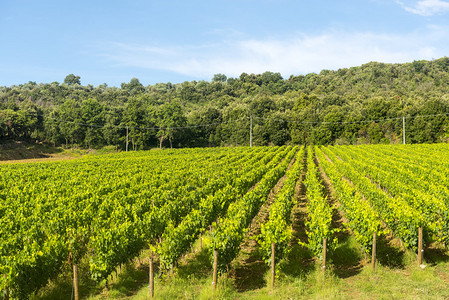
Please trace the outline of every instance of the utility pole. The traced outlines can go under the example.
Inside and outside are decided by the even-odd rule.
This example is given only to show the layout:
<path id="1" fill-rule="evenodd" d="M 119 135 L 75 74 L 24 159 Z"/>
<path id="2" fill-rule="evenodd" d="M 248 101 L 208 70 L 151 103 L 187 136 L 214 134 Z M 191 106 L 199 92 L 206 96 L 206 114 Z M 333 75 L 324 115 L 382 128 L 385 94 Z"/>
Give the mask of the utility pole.
<path id="1" fill-rule="evenodd" d="M 403 144 L 406 144 L 405 135 L 405 118 L 403 115 Z"/>
<path id="2" fill-rule="evenodd" d="M 250 117 L 250 147 L 252 147 L 252 114 Z"/>
<path id="3" fill-rule="evenodd" d="M 128 152 L 128 125 L 126 128 L 126 152 Z"/>

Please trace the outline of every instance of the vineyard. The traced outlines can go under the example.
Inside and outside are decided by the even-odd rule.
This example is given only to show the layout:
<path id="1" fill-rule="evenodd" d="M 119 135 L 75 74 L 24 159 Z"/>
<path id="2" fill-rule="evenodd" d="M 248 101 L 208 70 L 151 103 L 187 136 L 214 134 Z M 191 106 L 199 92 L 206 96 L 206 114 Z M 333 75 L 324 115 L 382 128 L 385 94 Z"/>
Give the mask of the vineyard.
<path id="1" fill-rule="evenodd" d="M 419 145 L 332 146 L 325 147 L 307 146 L 208 148 L 113 153 L 67 161 L 0 165 L 0 297 L 7 299 L 25 299 L 38 296 L 40 291 L 63 274 L 70 274 L 73 299 L 78 299 L 83 282 L 78 279 L 86 276 L 98 283 L 107 285 L 124 265 L 143 260 L 148 264 L 146 282 L 149 297 L 158 297 L 158 287 L 176 276 L 176 270 L 187 254 L 199 251 L 208 257 L 211 293 L 220 293 L 220 280 L 226 280 L 242 252 L 242 245 L 250 239 L 257 240 L 255 249 L 269 274 L 266 284 L 270 293 L 274 294 L 286 265 L 300 251 L 309 253 L 296 268 L 302 276 L 314 265 L 322 286 L 332 281 L 332 274 L 351 274 L 349 270 L 333 268 L 338 255 L 360 257 L 360 265 L 376 276 L 376 270 L 388 264 L 385 253 L 377 250 L 384 243 L 395 245 L 396 252 L 410 253 L 416 270 L 425 272 L 427 254 L 440 248 L 437 261 L 446 263 L 449 240 L 449 144 Z M 349 238 L 360 252 L 349 251 L 341 253 L 342 241 Z M 449 297 L 449 279 L 442 278 L 442 297 Z"/>

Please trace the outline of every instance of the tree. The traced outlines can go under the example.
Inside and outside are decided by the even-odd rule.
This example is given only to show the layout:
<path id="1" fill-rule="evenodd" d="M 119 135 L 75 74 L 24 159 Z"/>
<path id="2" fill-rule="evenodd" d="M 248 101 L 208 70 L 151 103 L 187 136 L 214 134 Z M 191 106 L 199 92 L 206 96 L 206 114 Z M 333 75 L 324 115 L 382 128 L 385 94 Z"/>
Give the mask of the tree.
<path id="1" fill-rule="evenodd" d="M 262 117 L 269 116 L 270 113 L 276 109 L 276 105 L 272 98 L 269 97 L 265 95 L 258 97 L 251 101 L 250 108 L 251 113 L 253 116 Z"/>
<path id="2" fill-rule="evenodd" d="M 280 145 L 284 145 L 290 140 L 290 136 L 288 127 L 288 123 L 285 120 L 287 119 L 285 115 L 279 112 L 273 113 L 273 118 L 266 120 L 265 125 L 264 123 L 265 131 L 268 135 L 268 139 L 272 144 L 280 146 Z"/>
<path id="3" fill-rule="evenodd" d="M 81 109 L 79 104 L 76 100 L 68 99 L 65 103 L 58 107 L 57 115 L 59 116 L 60 121 L 59 125 L 61 130 L 62 136 L 64 137 L 67 147 L 69 140 L 73 147 L 74 143 L 78 144 L 82 144 L 84 142 L 85 126 L 82 124 L 83 120 L 81 116 Z"/>
<path id="4" fill-rule="evenodd" d="M 33 139 L 39 140 L 43 129 L 43 123 L 42 112 L 40 108 L 35 105 L 34 101 L 33 103 L 29 97 L 23 102 L 19 105 L 20 111 L 24 116 L 25 118 L 23 137 L 30 140 Z"/>
<path id="5" fill-rule="evenodd" d="M 215 74 L 213 77 L 212 81 L 215 82 L 226 82 L 227 80 L 227 76 L 223 74 Z"/>
<path id="6" fill-rule="evenodd" d="M 44 124 L 43 122 L 44 131 L 43 133 L 45 141 L 53 144 L 53 146 L 60 145 L 62 142 L 63 138 L 61 134 L 61 129 L 58 123 L 57 117 L 58 117 L 56 112 L 54 111 L 49 111 L 46 118 L 44 118 Z"/>
<path id="7" fill-rule="evenodd" d="M 212 106 L 208 106 L 200 109 L 193 112 L 189 115 L 189 125 L 194 126 L 189 133 L 189 140 L 185 142 L 191 147 L 198 146 L 216 146 L 220 145 L 219 136 L 217 133 L 217 129 L 222 121 L 222 116 L 220 111 L 216 108 Z"/>
<path id="8" fill-rule="evenodd" d="M 344 119 L 345 115 L 340 106 L 329 106 L 326 111 L 326 115 L 325 115 L 323 120 L 324 122 L 324 126 L 330 133 L 331 131 L 332 140 L 335 140 L 340 137 L 344 129 L 342 122 L 344 121 Z"/>
<path id="9" fill-rule="evenodd" d="M 113 145 L 118 146 L 122 140 L 121 137 L 125 135 L 122 133 L 123 129 L 118 127 L 121 121 L 121 117 L 123 114 L 123 109 L 114 108 L 105 113 L 105 125 L 103 129 L 103 136 L 105 140 L 108 145 Z"/>
<path id="10" fill-rule="evenodd" d="M 123 117 L 121 126 L 129 127 L 128 136 L 133 148 L 133 150 L 137 150 L 138 146 L 144 146 L 145 142 L 145 134 L 146 130 L 139 129 L 144 126 L 145 114 L 146 113 L 144 103 L 140 97 L 132 97 L 127 104 Z"/>
<path id="11" fill-rule="evenodd" d="M 145 90 L 144 86 L 143 86 L 137 78 L 132 78 L 128 84 L 124 83 L 121 84 L 121 88 L 128 91 L 129 94 L 134 95 L 144 92 Z"/>
<path id="12" fill-rule="evenodd" d="M 74 85 L 76 84 L 81 85 L 80 78 L 80 76 L 75 76 L 74 74 L 70 74 L 66 76 L 64 80 L 64 83 L 68 85 Z"/>
<path id="13" fill-rule="evenodd" d="M 93 146 L 100 145 L 103 143 L 103 134 L 101 128 L 104 124 L 104 120 L 103 113 L 104 110 L 100 103 L 95 99 L 88 99 L 83 101 L 81 105 L 81 115 L 83 122 L 87 124 L 91 124 L 91 126 L 86 128 L 85 137 L 85 144 L 89 149 Z"/>
<path id="14" fill-rule="evenodd" d="M 103 144 L 124 146 L 126 135 L 126 127 L 129 127 L 129 142 L 133 144 L 135 149 L 176 141 L 172 146 L 248 145 L 250 119 L 252 114 L 253 144 L 257 145 L 314 142 L 326 144 L 343 144 L 399 142 L 402 134 L 402 116 L 406 117 L 406 140 L 411 143 L 444 141 L 449 135 L 449 87 L 449 57 L 431 61 L 419 61 L 403 64 L 368 63 L 362 66 L 289 77 L 286 81 L 279 73 L 267 72 L 260 74 L 242 73 L 238 78 L 228 78 L 223 74 L 215 74 L 211 81 L 194 81 L 174 84 L 170 83 L 160 83 L 144 87 L 136 77 L 118 87 L 81 85 L 79 76 L 68 74 L 62 85 L 57 82 L 45 84 L 28 83 L 9 87 L 0 86 L 0 135 L 2 139 L 45 141 L 58 145 L 69 142 L 84 147 Z M 163 112 L 177 101 L 181 116 L 188 117 L 188 125 L 208 125 L 174 130 L 168 113 Z M 88 106 L 89 99 L 96 99 L 101 107 L 102 114 L 97 114 L 95 106 Z M 100 129 L 85 124 L 106 126 Z M 96 118 L 101 115 L 101 121 L 97 122 Z M 160 126 L 161 130 L 149 129 Z"/>
<path id="15" fill-rule="evenodd" d="M 162 149 L 162 145 L 164 140 L 168 139 L 170 143 L 170 148 L 174 147 L 173 146 L 173 141 L 176 135 L 180 133 L 180 130 L 174 127 L 181 127 L 186 125 L 186 118 L 182 109 L 180 105 L 176 102 L 173 102 L 165 104 L 160 107 L 157 116 L 157 126 L 159 127 L 159 131 L 157 132 L 157 136 L 160 142 L 159 145 L 160 149 Z"/>
<path id="16" fill-rule="evenodd" d="M 24 135 L 26 122 L 26 118 L 25 114 L 20 111 L 15 111 L 11 109 L 7 109 L 0 112 L 0 124 L 5 124 L 1 126 L 2 128 L 2 137 L 8 139 L 16 139 L 20 138 Z"/>

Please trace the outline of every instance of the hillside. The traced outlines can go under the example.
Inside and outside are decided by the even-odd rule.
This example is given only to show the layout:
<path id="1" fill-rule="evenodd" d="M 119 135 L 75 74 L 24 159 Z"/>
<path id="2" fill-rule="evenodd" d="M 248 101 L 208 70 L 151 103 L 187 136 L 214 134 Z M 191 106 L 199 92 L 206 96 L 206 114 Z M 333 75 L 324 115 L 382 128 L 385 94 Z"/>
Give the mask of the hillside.
<path id="1" fill-rule="evenodd" d="M 315 144 L 334 144 L 397 143 L 402 141 L 402 117 L 406 118 L 406 143 L 422 143 L 445 142 L 449 136 L 449 124 L 447 116 L 449 112 L 449 58 L 445 57 L 431 61 L 418 61 L 402 64 L 390 64 L 371 62 L 362 66 L 289 77 L 285 80 L 279 73 L 267 72 L 260 74 L 241 74 L 239 78 L 228 78 L 222 74 L 216 74 L 211 81 L 195 81 L 176 84 L 166 83 L 143 86 L 136 77 L 118 87 L 81 85 L 78 76 L 68 75 L 62 83 L 29 83 L 0 88 L 0 140 L 38 141 L 56 145 L 75 145 L 88 148 L 113 145 L 125 150 L 128 130 L 129 149 L 147 149 L 153 147 L 220 146 L 249 144 L 250 124 L 252 124 L 253 145 L 279 145 L 309 141 Z"/>
<path id="2" fill-rule="evenodd" d="M 37 144 L 32 144 L 21 142 L 12 141 L 8 141 L 0 144 L 0 161 L 18 160 L 31 159 L 47 159 L 56 156 L 61 150 L 50 146 Z"/>

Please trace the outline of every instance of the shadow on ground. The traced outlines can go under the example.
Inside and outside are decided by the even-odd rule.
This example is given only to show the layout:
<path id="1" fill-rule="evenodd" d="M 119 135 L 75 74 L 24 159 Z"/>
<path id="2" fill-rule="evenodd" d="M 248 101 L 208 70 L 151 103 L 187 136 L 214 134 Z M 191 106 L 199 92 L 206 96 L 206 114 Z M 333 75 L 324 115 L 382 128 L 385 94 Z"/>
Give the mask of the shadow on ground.
<path id="1" fill-rule="evenodd" d="M 393 242 L 387 237 L 381 234 L 377 241 L 377 259 L 380 264 L 392 268 L 397 268 L 401 269 L 405 268 L 406 263 L 405 260 L 405 252 L 398 246 L 393 244 Z"/>

